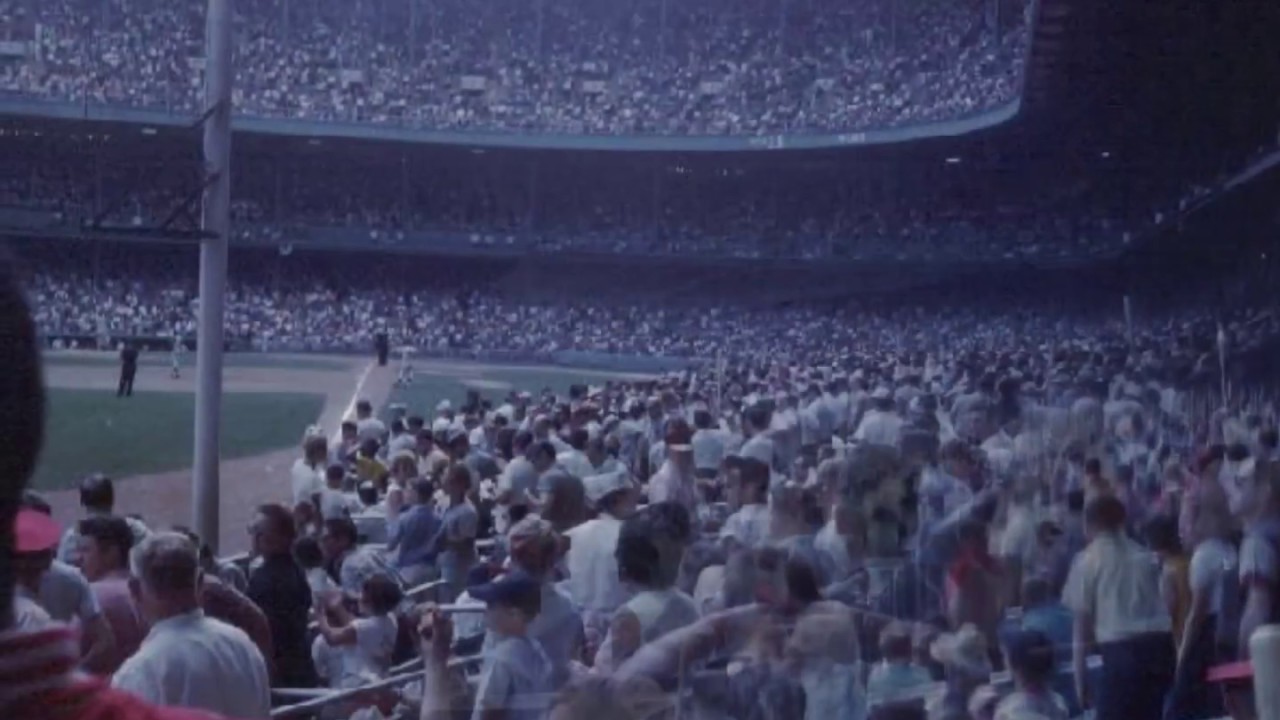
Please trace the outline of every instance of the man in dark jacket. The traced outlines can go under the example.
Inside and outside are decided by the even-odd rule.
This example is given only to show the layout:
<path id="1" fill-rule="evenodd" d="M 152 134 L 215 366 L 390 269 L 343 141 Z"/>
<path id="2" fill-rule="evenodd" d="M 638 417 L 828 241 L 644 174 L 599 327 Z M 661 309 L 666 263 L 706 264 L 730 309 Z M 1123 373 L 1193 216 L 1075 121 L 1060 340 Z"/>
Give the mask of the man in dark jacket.
<path id="1" fill-rule="evenodd" d="M 117 393 L 117 397 L 131 397 L 138 364 L 139 350 L 131 343 L 125 345 L 120 354 L 121 364 L 120 376 Z"/>

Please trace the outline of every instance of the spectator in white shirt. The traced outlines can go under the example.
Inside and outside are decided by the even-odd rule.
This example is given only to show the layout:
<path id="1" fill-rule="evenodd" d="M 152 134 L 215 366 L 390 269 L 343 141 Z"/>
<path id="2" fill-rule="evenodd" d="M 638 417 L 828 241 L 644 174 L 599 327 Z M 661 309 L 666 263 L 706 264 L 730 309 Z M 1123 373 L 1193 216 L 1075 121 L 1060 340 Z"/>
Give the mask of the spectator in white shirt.
<path id="1" fill-rule="evenodd" d="M 196 547 L 181 534 L 165 532 L 151 535 L 131 551 L 132 578 L 129 584 L 153 627 L 136 654 L 124 663 L 113 678 L 112 685 L 158 705 L 185 707 L 243 719 L 268 718 L 270 713 L 270 689 L 267 667 L 260 651 L 243 631 L 204 616 L 199 603 L 199 562 Z"/>
<path id="2" fill-rule="evenodd" d="M 743 416 L 743 431 L 747 438 L 738 452 L 739 456 L 756 458 L 770 465 L 773 469 L 777 470 L 776 455 L 774 443 L 768 436 L 768 432 L 771 422 L 771 414 L 767 407 L 761 404 L 754 404 L 745 410 Z"/>
<path id="3" fill-rule="evenodd" d="M 1125 536 L 1125 509 L 1120 500 L 1108 494 L 1089 501 L 1084 515 L 1091 542 L 1075 559 L 1063 593 L 1063 603 L 1075 614 L 1074 625 L 1073 659 L 1077 695 L 1085 707 L 1095 707 L 1098 720 L 1158 720 L 1162 715 L 1164 697 L 1173 680 L 1175 661 L 1170 615 L 1160 593 L 1161 568 L 1157 556 Z M 1097 686 L 1096 697 L 1090 696 L 1085 659 L 1095 645 L 1106 669 Z"/>
<path id="4" fill-rule="evenodd" d="M 584 483 L 587 499 L 597 511 L 597 517 L 569 530 L 566 534 L 570 541 L 566 564 L 569 574 L 567 588 L 576 605 L 582 608 L 589 646 L 595 647 L 602 640 L 612 615 L 628 596 L 619 579 L 615 550 L 623 520 L 634 513 L 638 499 L 638 492 L 629 474 L 624 469 L 610 474 L 588 477 Z"/>
<path id="5" fill-rule="evenodd" d="M 355 687 L 386 676 L 390 668 L 398 634 L 398 625 L 395 612 L 403 597 L 399 585 L 387 575 L 375 574 L 365 580 L 359 600 L 359 617 L 347 611 L 341 592 L 330 592 L 312 610 L 320 632 L 313 645 L 313 657 L 318 673 L 334 688 Z"/>
<path id="6" fill-rule="evenodd" d="M 872 407 L 863 418 L 854 434 L 854 440 L 866 443 L 892 446 L 896 447 L 900 439 L 903 422 L 894 408 L 893 395 L 887 387 L 881 387 L 871 394 Z"/>
<path id="7" fill-rule="evenodd" d="M 294 506 L 310 502 L 319 509 L 320 496 L 325 486 L 324 474 L 328 457 L 328 444 L 322 435 L 310 435 L 303 440 L 303 456 L 295 461 L 291 469 L 291 487 Z"/>
<path id="8" fill-rule="evenodd" d="M 577 428 L 570 433 L 569 438 L 570 449 L 559 452 L 556 459 L 558 464 L 570 474 L 581 479 L 594 474 L 593 468 L 584 451 L 589 441 L 589 432 L 584 428 Z"/>
<path id="9" fill-rule="evenodd" d="M 695 430 L 691 442 L 693 448 L 695 471 L 696 477 L 700 479 L 715 479 L 726 452 L 724 433 L 714 426 L 714 419 L 710 411 L 705 409 L 699 409 L 694 412 L 694 422 Z"/>
<path id="10" fill-rule="evenodd" d="M 376 440 L 381 444 L 386 440 L 387 428 L 383 422 L 374 416 L 372 404 L 366 399 L 362 399 L 357 402 L 355 410 L 356 414 L 357 438 L 361 442 L 371 439 Z"/>
<path id="11" fill-rule="evenodd" d="M 82 479 L 79 489 L 80 503 L 86 517 L 113 515 L 115 501 L 113 481 L 104 474 L 94 474 Z M 79 566 L 79 540 L 77 526 L 74 524 L 66 529 L 58 549 L 57 559 L 66 564 Z M 135 543 L 140 542 L 149 531 L 145 524 L 138 520 L 126 517 L 125 519 L 132 531 Z"/>
<path id="12" fill-rule="evenodd" d="M 764 545 L 770 538 L 770 516 L 767 502 L 770 480 L 770 469 L 766 464 L 756 459 L 735 456 L 726 461 L 729 469 L 726 484 L 726 494 L 729 505 L 733 511 L 721 529 L 720 536 L 726 543 L 754 550 Z"/>

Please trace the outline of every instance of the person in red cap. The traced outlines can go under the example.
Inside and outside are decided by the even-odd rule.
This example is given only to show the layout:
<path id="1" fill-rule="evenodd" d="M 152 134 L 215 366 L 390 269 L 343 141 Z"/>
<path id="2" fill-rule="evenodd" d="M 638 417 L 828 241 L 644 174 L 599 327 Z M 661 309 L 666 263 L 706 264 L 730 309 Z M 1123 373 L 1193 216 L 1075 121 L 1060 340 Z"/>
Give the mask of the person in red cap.
<path id="1" fill-rule="evenodd" d="M 13 550 L 13 560 L 14 574 L 20 579 L 25 575 L 38 575 L 46 568 L 29 566 L 38 563 L 40 558 L 57 546 L 61 528 L 50 516 L 35 509 L 24 508 L 18 511 L 13 524 L 14 543 Z M 52 618 L 37 602 L 32 591 L 21 583 L 15 583 L 14 628 L 40 630 L 53 624 Z"/>
<path id="2" fill-rule="evenodd" d="M 101 681 L 77 671 L 81 647 L 73 629 L 59 624 L 33 622 L 30 598 L 24 598 L 16 586 L 15 557 L 31 547 L 56 548 L 58 527 L 40 513 L 22 510 L 22 494 L 35 466 L 43 441 L 45 403 L 38 342 L 30 311 L 16 281 L 11 260 L 0 255 L 0 366 L 7 370 L 0 374 L 0 495 L 0 657 L 5 661 L 0 677 L 0 716 L 8 720 L 208 720 L 209 714 L 180 709 L 155 707 L 127 693 L 114 691 Z"/>

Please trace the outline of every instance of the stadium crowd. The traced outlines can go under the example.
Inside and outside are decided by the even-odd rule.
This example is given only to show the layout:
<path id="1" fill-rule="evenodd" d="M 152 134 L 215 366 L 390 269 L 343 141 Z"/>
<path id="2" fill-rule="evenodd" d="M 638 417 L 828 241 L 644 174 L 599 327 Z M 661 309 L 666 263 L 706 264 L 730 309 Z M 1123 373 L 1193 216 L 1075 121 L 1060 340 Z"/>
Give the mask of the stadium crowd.
<path id="1" fill-rule="evenodd" d="M 687 338 L 742 333 L 720 364 L 644 380 L 575 387 L 566 397 L 533 387 L 494 399 L 448 398 L 431 408 L 357 406 L 335 440 L 308 428 L 294 465 L 279 477 L 280 503 L 258 508 L 251 557 L 233 562 L 212 557 L 186 529 L 149 528 L 115 504 L 112 481 L 96 475 L 80 483 L 84 520 L 60 530 L 34 493 L 12 511 L 16 638 L 45 637 L 61 621 L 80 625 L 80 644 L 67 661 L 150 703 L 255 719 L 298 699 L 282 688 L 356 689 L 321 711 L 325 717 L 648 718 L 688 713 L 707 718 L 1039 718 L 1063 720 L 1091 708 L 1101 720 L 1249 717 L 1248 664 L 1229 665 L 1222 683 L 1205 683 L 1210 666 L 1247 656 L 1252 630 L 1280 616 L 1274 527 L 1280 527 L 1280 482 L 1275 405 L 1266 394 L 1238 391 L 1227 407 L 1182 382 L 1204 345 L 1199 324 L 1170 323 L 1129 339 L 1108 328 L 1079 329 L 1022 314 L 995 320 L 856 317 L 843 332 L 839 316 L 789 329 L 713 316 Z M 0 712 L 33 696 L 0 680 Z M 32 292 L 39 322 L 49 322 L 48 287 Z M 626 337 L 629 329 L 605 324 L 597 332 Z M 507 317 L 501 328 L 530 327 L 528 319 Z M 1233 339 L 1257 326 L 1235 322 Z M 29 407 L 6 409 L 30 423 Z"/>
<path id="2" fill-rule="evenodd" d="M 1169 380 L 1200 383 L 1216 374 L 1219 323 L 1228 353 L 1255 356 L 1280 335 L 1280 318 L 1270 309 L 1273 293 L 1264 277 L 1240 285 L 1240 303 L 1222 313 L 1185 287 L 1178 305 L 1143 314 L 1130 329 L 1116 302 L 1081 300 L 1075 306 L 1058 297 L 1013 301 L 1002 294 L 968 289 L 960 299 L 944 290 L 915 292 L 905 304 L 896 296 L 884 301 L 760 304 L 761 291 L 741 292 L 704 282 L 699 295 L 678 295 L 678 288 L 628 283 L 624 273 L 602 275 L 587 304 L 577 290 L 540 282 L 543 292 L 519 292 L 491 267 L 470 268 L 438 259 L 418 264 L 395 258 L 363 258 L 355 267 L 341 256 L 315 255 L 234 260 L 226 300 L 226 335 L 239 349 L 367 352 L 374 332 L 387 332 L 393 346 L 410 346 L 428 356 L 547 359 L 562 351 L 707 360 L 722 357 L 768 361 L 779 356 L 819 364 L 854 346 L 870 353 L 961 353 L 999 348 L 1042 357 L 1077 347 L 1100 353 L 1119 346 L 1131 347 L 1135 362 L 1159 363 Z M 125 245 L 119 262 L 97 262 L 91 253 L 57 251 L 37 243 L 25 245 L 29 290 L 41 332 L 60 346 L 112 347 L 127 338 L 193 338 L 198 301 L 194 259 Z M 1046 377 L 1052 369 L 1041 364 L 1034 372 Z"/>
<path id="3" fill-rule="evenodd" d="M 1027 9 L 1023 3 L 945 2 L 900 3 L 890 0 L 737 3 L 722 0 L 670 3 L 660 0 L 605 6 L 575 0 L 359 2 L 286 0 L 282 2 L 237 4 L 235 108 L 246 115 L 324 121 L 387 123 L 432 129 L 542 133 L 747 135 L 853 131 L 948 120 L 1007 104 L 1018 94 L 1027 41 Z M 15 62 L 0 63 L 0 91 L 52 99 L 163 108 L 175 112 L 199 113 L 204 29 L 204 2 L 152 0 L 8 0 L 0 5 L 0 37 L 30 45 Z"/>

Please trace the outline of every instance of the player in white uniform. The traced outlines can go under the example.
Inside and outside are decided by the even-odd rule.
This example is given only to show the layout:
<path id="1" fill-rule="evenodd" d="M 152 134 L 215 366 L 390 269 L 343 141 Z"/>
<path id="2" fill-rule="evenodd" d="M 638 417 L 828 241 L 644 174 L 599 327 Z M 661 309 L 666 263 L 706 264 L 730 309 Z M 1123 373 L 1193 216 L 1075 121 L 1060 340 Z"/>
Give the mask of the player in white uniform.
<path id="1" fill-rule="evenodd" d="M 415 370 L 412 361 L 412 356 L 414 352 L 414 348 L 410 346 L 402 346 L 397 349 L 400 355 L 400 364 L 396 381 L 395 382 L 396 386 L 407 386 L 413 384 Z"/>
<path id="2" fill-rule="evenodd" d="M 181 357 L 185 349 L 184 343 L 180 334 L 175 331 L 171 352 L 171 378 L 180 380 Z"/>

